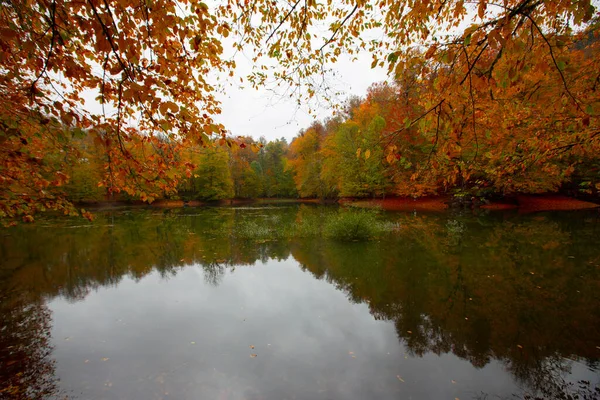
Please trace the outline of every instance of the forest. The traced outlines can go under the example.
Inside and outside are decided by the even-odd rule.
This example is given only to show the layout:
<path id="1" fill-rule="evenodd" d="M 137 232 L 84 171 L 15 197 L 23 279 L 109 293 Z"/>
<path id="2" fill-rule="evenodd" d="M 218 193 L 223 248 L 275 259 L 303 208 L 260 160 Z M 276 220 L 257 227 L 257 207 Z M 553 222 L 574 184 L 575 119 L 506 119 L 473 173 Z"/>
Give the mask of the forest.
<path id="1" fill-rule="evenodd" d="M 208 200 L 266 198 L 321 198 L 445 195 L 470 198 L 525 193 L 563 192 L 596 196 L 600 187 L 599 153 L 600 71 L 599 14 L 590 1 L 507 0 L 501 4 L 488 1 L 392 1 L 320 3 L 308 0 L 287 4 L 262 0 L 241 3 L 232 1 L 210 6 L 197 0 L 174 3 L 158 0 L 136 5 L 121 1 L 13 1 L 0 13 L 0 93 L 4 102 L 0 112 L 0 216 L 4 222 L 33 221 L 35 213 L 49 210 L 92 217 L 77 205 L 82 201 L 137 200 L 150 203 L 158 199 Z M 289 143 L 240 136 L 214 120 L 221 112 L 214 76 L 230 76 L 253 87 L 284 86 L 291 97 L 311 110 L 313 98 L 330 102 L 331 116 L 306 127 Z M 363 97 L 336 104 L 327 87 L 328 77 L 341 57 L 366 53 L 372 57 L 372 67 L 388 67 L 389 81 L 373 85 Z M 244 51 L 254 64 L 249 75 L 237 76 L 235 53 Z M 93 111 L 83 93 L 91 93 L 102 112 Z"/>

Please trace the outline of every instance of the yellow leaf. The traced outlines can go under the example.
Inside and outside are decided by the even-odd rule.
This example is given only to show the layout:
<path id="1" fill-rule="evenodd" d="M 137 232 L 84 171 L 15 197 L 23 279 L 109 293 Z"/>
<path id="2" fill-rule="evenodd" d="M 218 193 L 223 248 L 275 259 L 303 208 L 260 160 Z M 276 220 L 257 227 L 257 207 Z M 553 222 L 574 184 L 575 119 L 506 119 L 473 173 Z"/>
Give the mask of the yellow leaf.
<path id="1" fill-rule="evenodd" d="M 361 148 L 358 148 L 356 152 L 357 159 L 358 158 L 360 158 L 361 152 Z"/>
<path id="2" fill-rule="evenodd" d="M 366 150 L 364 155 L 365 157 L 365 159 L 369 159 L 371 154 L 370 151 L 371 150 Z"/>
<path id="3" fill-rule="evenodd" d="M 402 382 L 405 382 L 400 375 L 397 375 L 397 379 Z"/>

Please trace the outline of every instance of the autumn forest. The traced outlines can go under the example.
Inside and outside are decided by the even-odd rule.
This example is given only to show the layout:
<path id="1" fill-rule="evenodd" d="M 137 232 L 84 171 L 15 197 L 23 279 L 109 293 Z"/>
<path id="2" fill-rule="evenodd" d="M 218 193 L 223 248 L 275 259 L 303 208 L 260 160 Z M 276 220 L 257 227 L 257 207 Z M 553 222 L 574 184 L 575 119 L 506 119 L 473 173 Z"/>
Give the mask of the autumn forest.
<path id="1" fill-rule="evenodd" d="M 0 110 L 0 211 L 3 221 L 33 221 L 35 213 L 49 209 L 92 217 L 77 206 L 81 201 L 118 200 L 154 201 L 158 199 L 209 200 L 264 197 L 321 198 L 448 195 L 470 198 L 559 191 L 598 196 L 599 174 L 600 52 L 598 13 L 590 1 L 505 0 L 502 4 L 488 1 L 394 1 L 321 3 L 307 0 L 286 4 L 264 0 L 209 5 L 198 1 L 129 3 L 124 1 L 44 1 L 13 1 L 0 12 L 0 90 L 4 105 Z M 290 143 L 241 136 L 214 120 L 221 111 L 213 76 L 230 76 L 253 87 L 286 87 L 288 95 L 310 111 L 315 99 L 330 103 L 331 116 L 302 129 Z M 362 97 L 335 104 L 326 82 L 339 57 L 370 53 L 373 67 L 388 68 L 389 81 L 373 85 Z M 235 53 L 245 51 L 254 63 L 250 74 L 237 77 Z"/>
<path id="2" fill-rule="evenodd" d="M 13 400 L 198 399 L 240 400 L 545 399 L 600 400 L 600 2 L 591 0 L 0 0 L 0 398 Z"/>

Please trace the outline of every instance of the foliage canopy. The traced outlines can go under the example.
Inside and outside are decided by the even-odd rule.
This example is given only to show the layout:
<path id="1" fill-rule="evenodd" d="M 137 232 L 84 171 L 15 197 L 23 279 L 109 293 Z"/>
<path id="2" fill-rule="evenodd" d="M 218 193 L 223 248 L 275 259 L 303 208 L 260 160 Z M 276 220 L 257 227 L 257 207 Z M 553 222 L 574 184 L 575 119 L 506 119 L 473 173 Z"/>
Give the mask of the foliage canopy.
<path id="1" fill-rule="evenodd" d="M 175 190 L 183 177 L 191 177 L 196 166 L 180 154 L 189 146 L 240 145 L 225 135 L 225 128 L 212 120 L 220 111 L 214 78 L 223 73 L 234 77 L 235 63 L 229 51 L 251 51 L 255 67 L 248 79 L 256 87 L 267 85 L 271 78 L 290 86 L 292 96 L 328 96 L 326 68 L 346 54 L 352 57 L 363 51 L 371 52 L 374 66 L 385 66 L 405 95 L 406 107 L 396 112 L 396 125 L 387 124 L 385 140 L 360 150 L 363 156 L 380 155 L 391 165 L 399 159 L 397 149 L 418 132 L 422 141 L 430 143 L 425 161 L 403 163 L 415 167 L 399 174 L 412 192 L 425 193 L 432 187 L 462 185 L 483 171 L 498 187 L 516 191 L 527 187 L 527 182 L 513 182 L 509 176 L 517 171 L 539 170 L 539 175 L 563 176 L 571 173 L 574 161 L 566 157 L 589 158 L 598 152 L 600 102 L 597 89 L 599 82 L 598 17 L 590 0 L 506 0 L 501 3 L 488 1 L 438 0 L 397 2 L 392 0 L 323 2 L 300 0 L 290 3 L 267 0 L 235 1 L 211 5 L 196 0 L 131 2 L 118 0 L 20 0 L 4 3 L 0 17 L 0 94 L 4 103 L 0 110 L 0 212 L 3 218 L 32 220 L 32 214 L 44 208 L 75 212 L 62 189 L 73 177 L 65 166 L 86 162 L 88 151 L 100 152 L 103 168 L 98 185 L 106 189 L 107 196 L 122 192 L 148 201 Z M 300 190 L 325 196 L 337 190 L 328 180 L 325 166 L 323 181 L 312 187 L 306 181 Z M 560 167 L 544 167 L 546 161 L 559 158 L 565 162 Z M 93 112 L 91 97 L 101 104 L 102 111 Z M 552 189 L 556 184 L 542 182 L 539 188 Z M 377 180 L 368 191 L 382 191 Z"/>

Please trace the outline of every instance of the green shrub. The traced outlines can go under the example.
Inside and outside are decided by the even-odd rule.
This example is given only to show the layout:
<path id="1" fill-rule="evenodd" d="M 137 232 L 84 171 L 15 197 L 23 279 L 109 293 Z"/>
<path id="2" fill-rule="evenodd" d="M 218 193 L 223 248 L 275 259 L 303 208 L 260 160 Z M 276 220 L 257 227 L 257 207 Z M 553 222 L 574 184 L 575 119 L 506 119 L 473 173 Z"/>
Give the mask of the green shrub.
<path id="1" fill-rule="evenodd" d="M 380 234 L 385 230 L 385 226 L 379 221 L 375 212 L 368 210 L 344 210 L 330 216 L 326 219 L 323 230 L 323 233 L 326 238 L 342 240 L 368 240 Z"/>

